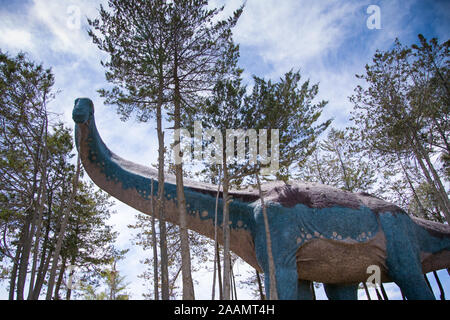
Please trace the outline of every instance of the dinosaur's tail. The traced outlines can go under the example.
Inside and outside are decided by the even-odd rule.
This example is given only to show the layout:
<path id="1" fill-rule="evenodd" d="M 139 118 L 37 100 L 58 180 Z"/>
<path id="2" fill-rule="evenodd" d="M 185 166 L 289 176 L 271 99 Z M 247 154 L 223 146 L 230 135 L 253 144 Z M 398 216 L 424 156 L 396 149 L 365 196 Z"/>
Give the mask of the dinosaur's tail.
<path id="1" fill-rule="evenodd" d="M 419 241 L 421 253 L 422 267 L 424 273 L 442 269 L 450 268 L 450 226 L 448 225 L 430 221 L 414 217 L 411 217 L 417 226 L 416 231 L 416 235 Z"/>

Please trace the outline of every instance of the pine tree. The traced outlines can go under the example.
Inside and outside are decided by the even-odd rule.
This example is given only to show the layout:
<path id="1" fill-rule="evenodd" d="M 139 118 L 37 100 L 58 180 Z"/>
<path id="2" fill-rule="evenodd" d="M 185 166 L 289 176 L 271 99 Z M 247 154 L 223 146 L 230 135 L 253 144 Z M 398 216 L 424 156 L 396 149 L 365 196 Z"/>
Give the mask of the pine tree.
<path id="1" fill-rule="evenodd" d="M 194 116 L 196 121 L 200 121 L 204 129 L 209 130 L 215 130 L 218 134 L 220 131 L 222 149 L 213 151 L 216 153 L 215 157 L 222 159 L 220 166 L 212 160 L 211 154 L 205 154 L 205 158 L 203 164 L 206 168 L 201 172 L 206 175 L 208 180 L 219 184 L 222 190 L 223 204 L 223 208 L 217 208 L 217 210 L 223 209 L 223 221 L 218 221 L 217 224 L 221 224 L 223 229 L 223 270 L 222 291 L 220 294 L 221 299 L 229 300 L 231 292 L 230 283 L 231 266 L 230 265 L 230 238 L 229 215 L 229 203 L 233 200 L 229 198 L 228 193 L 233 181 L 238 177 L 243 178 L 239 173 L 240 166 L 227 162 L 227 145 L 226 141 L 227 133 L 227 129 L 243 127 L 241 117 L 246 89 L 242 84 L 241 74 L 242 70 L 237 66 L 239 55 L 239 48 L 231 41 L 227 44 L 228 48 L 219 61 L 219 71 L 220 77 L 213 88 L 212 93 L 204 102 L 200 111 Z M 200 142 L 207 152 L 212 152 L 208 146 L 211 142 L 212 137 Z M 219 263 L 218 258 L 215 263 Z M 218 247 L 216 243 L 216 252 Z"/>
<path id="2" fill-rule="evenodd" d="M 118 251 L 115 251 L 112 258 L 110 260 L 110 268 L 107 268 L 101 271 L 101 279 L 103 280 L 103 284 L 107 287 L 102 291 L 97 294 L 96 289 L 92 284 L 84 284 L 81 288 L 82 293 L 82 297 L 86 300 L 130 300 L 130 295 L 127 291 L 129 284 L 125 282 L 126 277 L 121 275 L 117 267 L 117 262 L 123 259 L 128 251 L 129 250 L 122 250 Z"/>
<path id="3" fill-rule="evenodd" d="M 449 41 L 439 44 L 436 38 L 428 42 L 423 36 L 419 36 L 421 45 L 414 45 L 410 48 L 403 46 L 397 39 L 393 49 L 385 52 L 376 51 L 371 65 L 366 65 L 366 73 L 357 77 L 365 81 L 365 87 L 357 86 L 351 100 L 355 106 L 352 116 L 359 139 L 365 143 L 374 156 L 379 158 L 392 157 L 404 162 L 412 160 L 416 161 L 440 208 L 440 214 L 450 222 L 450 203 L 447 191 L 443 182 L 447 158 L 449 153 L 447 141 L 448 131 L 449 98 L 448 83 L 448 69 Z M 443 162 L 442 166 L 436 165 L 432 159 L 436 156 Z"/>
<path id="4" fill-rule="evenodd" d="M 117 104 L 119 112 L 126 118 L 134 111 L 140 111 L 139 119 L 148 120 L 154 106 L 161 107 L 164 103 L 171 107 L 170 113 L 173 121 L 175 132 L 182 127 L 181 118 L 182 113 L 191 111 L 198 96 L 213 87 L 217 61 L 222 54 L 223 46 L 231 36 L 231 30 L 243 9 L 238 10 L 233 17 L 223 21 L 214 22 L 214 18 L 224 9 L 207 9 L 208 1 L 198 0 L 183 0 L 170 2 L 160 1 L 130 1 L 110 0 L 109 5 L 113 12 L 112 14 L 101 8 L 100 19 L 89 20 L 90 25 L 102 35 L 98 35 L 92 29 L 89 33 L 100 49 L 110 54 L 111 60 L 103 65 L 107 68 L 107 79 L 117 85 L 111 91 L 101 91 L 107 102 Z M 176 164 L 177 188 L 177 200 L 180 213 L 180 234 L 182 245 L 184 299 L 194 299 L 194 294 L 191 274 L 189 246 L 186 225 L 186 212 L 183 188 L 183 170 L 181 164 Z M 163 168 L 161 155 L 160 157 L 159 170 Z M 175 148 L 180 144 L 175 135 Z M 160 156 L 164 150 L 160 143 Z M 162 142 L 162 132 L 157 135 Z M 156 117 L 160 119 L 160 112 Z"/>
<path id="5" fill-rule="evenodd" d="M 48 153 L 46 142 L 48 130 L 47 103 L 53 99 L 54 95 L 52 88 L 54 81 L 53 73 L 48 69 L 29 60 L 24 53 L 19 53 L 16 57 L 12 58 L 0 51 L 0 169 L 3 180 L 0 186 L 1 201 L 5 204 L 2 210 L 2 220 L 7 226 L 8 232 L 14 235 L 15 240 L 12 244 L 15 248 L 15 255 L 5 242 L 1 252 L 7 255 L 13 262 L 10 281 L 10 299 L 14 298 L 15 290 L 18 299 L 24 299 L 25 284 L 32 250 L 44 206 L 44 197 L 47 173 L 46 172 Z"/>
<path id="6" fill-rule="evenodd" d="M 350 192 L 366 192 L 371 193 L 375 192 L 375 184 L 377 180 L 376 168 L 364 154 L 357 141 L 353 140 L 349 132 L 332 128 L 328 133 L 327 138 L 319 144 L 319 148 L 316 149 L 311 157 L 307 161 L 300 174 L 301 180 L 317 182 L 337 187 Z"/>
<path id="7" fill-rule="evenodd" d="M 318 84 L 310 85 L 309 80 L 300 84 L 301 76 L 299 71 L 295 72 L 290 71 L 278 82 L 274 83 L 254 76 L 254 86 L 252 92 L 246 97 L 243 112 L 243 122 L 247 129 L 262 130 L 278 129 L 278 142 L 270 137 L 272 151 L 278 148 L 279 156 L 276 160 L 272 156 L 272 161 L 277 161 L 277 172 L 272 172 L 272 176 L 287 182 L 293 175 L 294 170 L 304 164 L 310 154 L 316 149 L 318 136 L 330 125 L 331 119 L 321 123 L 317 122 L 327 102 L 321 101 L 313 103 L 318 91 Z M 270 299 L 277 299 L 276 271 L 271 250 L 271 241 L 270 226 L 261 185 L 260 172 L 266 165 L 259 161 L 255 164 L 240 169 L 248 174 L 254 176 L 254 180 L 259 191 L 261 202 L 261 208 L 264 219 L 268 252 L 269 272 L 266 278 L 269 282 Z"/>

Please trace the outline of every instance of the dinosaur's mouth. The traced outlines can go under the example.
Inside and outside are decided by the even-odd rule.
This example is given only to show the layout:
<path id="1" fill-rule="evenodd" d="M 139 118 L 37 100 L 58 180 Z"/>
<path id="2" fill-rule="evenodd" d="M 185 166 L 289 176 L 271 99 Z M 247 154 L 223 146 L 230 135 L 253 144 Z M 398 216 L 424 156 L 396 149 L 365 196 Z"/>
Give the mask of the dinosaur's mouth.
<path id="1" fill-rule="evenodd" d="M 73 120 L 77 123 L 79 124 L 84 123 L 88 120 L 89 116 L 90 115 L 83 110 L 80 110 L 74 109 L 72 115 Z"/>
<path id="2" fill-rule="evenodd" d="M 84 123 L 88 120 L 91 113 L 91 109 L 93 112 L 93 105 L 91 100 L 86 98 L 79 98 L 75 100 L 75 105 L 72 113 L 72 117 L 75 122 L 79 124 Z"/>

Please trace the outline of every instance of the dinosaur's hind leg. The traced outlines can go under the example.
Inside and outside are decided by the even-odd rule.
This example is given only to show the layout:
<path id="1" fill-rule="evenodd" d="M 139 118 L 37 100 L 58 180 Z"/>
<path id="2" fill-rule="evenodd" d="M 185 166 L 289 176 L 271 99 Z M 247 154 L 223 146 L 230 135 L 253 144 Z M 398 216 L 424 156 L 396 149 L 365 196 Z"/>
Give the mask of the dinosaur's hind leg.
<path id="1" fill-rule="evenodd" d="M 324 284 L 324 288 L 327 296 L 330 300 L 357 300 L 357 291 L 358 285 L 344 285 L 328 284 Z"/>
<path id="2" fill-rule="evenodd" d="M 436 300 L 433 294 L 429 288 L 422 274 L 421 273 L 417 274 L 405 274 L 407 273 L 399 275 L 391 276 L 396 284 L 400 287 L 403 293 L 408 300 Z"/>
<path id="3" fill-rule="evenodd" d="M 423 276 L 420 255 L 420 249 L 418 248 L 417 241 L 406 217 L 401 215 L 395 216 L 388 214 L 384 214 L 380 218 L 387 242 L 386 246 L 387 252 L 386 264 L 389 278 L 395 282 L 401 289 L 408 300 L 434 300 L 435 298 L 432 292 L 429 288 Z"/>
<path id="4" fill-rule="evenodd" d="M 311 281 L 302 280 L 298 280 L 297 287 L 297 299 L 300 300 L 312 300 L 313 298 L 312 288 L 311 285 L 312 285 Z"/>
<path id="5" fill-rule="evenodd" d="M 395 265 L 388 260 L 389 276 L 400 288 L 408 300 L 436 300 L 432 292 L 428 286 L 423 276 L 421 267 L 418 263 L 418 258 L 411 256 L 407 257 L 403 255 L 400 259 L 396 260 Z"/>

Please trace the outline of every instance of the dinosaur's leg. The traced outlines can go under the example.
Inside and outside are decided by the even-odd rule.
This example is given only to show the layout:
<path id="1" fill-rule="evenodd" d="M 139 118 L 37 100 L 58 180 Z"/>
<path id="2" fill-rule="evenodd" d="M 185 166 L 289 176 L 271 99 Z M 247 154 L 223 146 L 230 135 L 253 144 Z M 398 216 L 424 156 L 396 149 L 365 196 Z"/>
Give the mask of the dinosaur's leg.
<path id="1" fill-rule="evenodd" d="M 426 282 L 422 273 L 422 270 L 417 265 L 416 259 L 410 259 L 404 258 L 396 261 L 396 267 L 390 268 L 389 273 L 390 278 L 399 286 L 401 290 L 408 300 L 435 300 L 435 297 Z M 388 263 L 388 267 L 393 264 L 392 263 Z M 411 260 L 409 264 L 408 260 Z"/>
<path id="2" fill-rule="evenodd" d="M 311 281 L 302 280 L 298 280 L 297 287 L 297 299 L 300 300 L 311 300 L 313 299 L 313 295 L 311 289 Z"/>
<path id="3" fill-rule="evenodd" d="M 357 291 L 358 285 L 344 285 L 328 284 L 324 284 L 324 288 L 327 296 L 330 300 L 357 300 Z"/>
<path id="4" fill-rule="evenodd" d="M 278 299 L 283 300 L 296 300 L 298 297 L 298 276 L 295 264 L 290 267 L 282 266 L 278 265 L 275 269 L 276 269 L 276 278 Z M 266 274 L 266 279 L 270 277 Z"/>
<path id="5" fill-rule="evenodd" d="M 435 298 L 432 292 L 429 288 L 423 276 L 420 258 L 420 250 L 417 245 L 417 241 L 412 232 L 408 227 L 408 222 L 406 218 L 402 216 L 397 217 L 385 214 L 380 218 L 387 242 L 386 244 L 387 252 L 386 264 L 389 276 L 401 289 L 408 300 L 434 300 Z"/>
<path id="6" fill-rule="evenodd" d="M 276 279 L 278 299 L 283 300 L 312 300 L 312 294 L 310 285 L 310 281 L 302 281 L 298 280 L 298 276 L 297 271 L 295 266 L 290 267 L 280 266 L 279 265 L 275 267 L 276 271 Z M 270 275 L 268 271 L 265 274 L 265 285 L 266 297 L 270 298 Z"/>
<path id="7" fill-rule="evenodd" d="M 404 294 L 408 300 L 435 300 L 435 297 L 429 288 L 421 272 L 419 275 L 405 275 L 393 277 L 394 282 L 399 286 Z"/>

